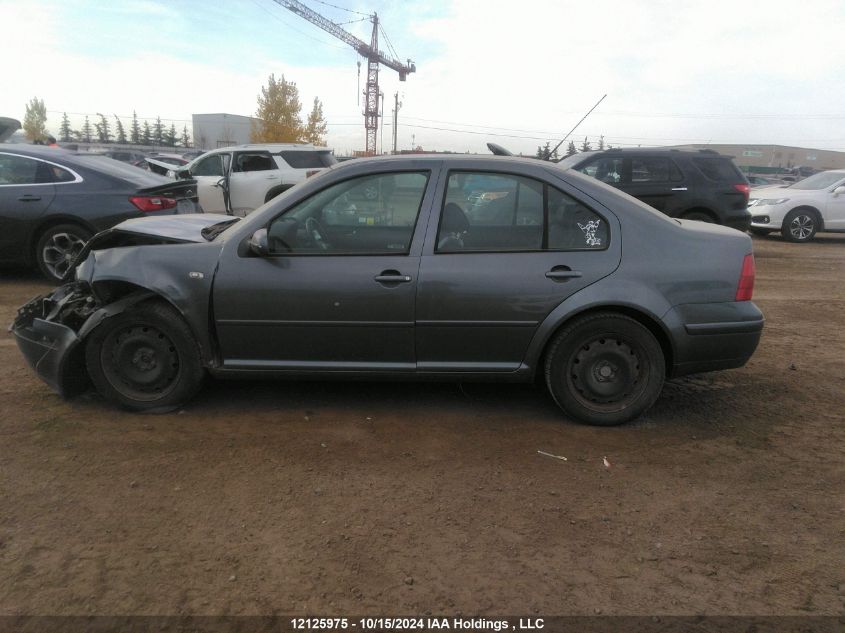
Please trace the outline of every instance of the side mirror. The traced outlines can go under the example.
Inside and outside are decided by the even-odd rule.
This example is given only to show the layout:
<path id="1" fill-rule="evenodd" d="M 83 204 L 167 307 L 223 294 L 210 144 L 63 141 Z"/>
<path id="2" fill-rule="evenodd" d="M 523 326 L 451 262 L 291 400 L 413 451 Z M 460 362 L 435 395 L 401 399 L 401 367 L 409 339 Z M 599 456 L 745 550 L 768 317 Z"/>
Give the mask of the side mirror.
<path id="1" fill-rule="evenodd" d="M 268 232 L 266 228 L 262 228 L 255 231 L 248 241 L 249 248 L 252 253 L 260 257 L 265 257 L 269 255 Z"/>
<path id="2" fill-rule="evenodd" d="M 844 192 L 845 194 L 845 185 L 839 185 L 841 186 L 836 187 L 833 191 L 834 196 L 838 196 L 843 194 Z"/>

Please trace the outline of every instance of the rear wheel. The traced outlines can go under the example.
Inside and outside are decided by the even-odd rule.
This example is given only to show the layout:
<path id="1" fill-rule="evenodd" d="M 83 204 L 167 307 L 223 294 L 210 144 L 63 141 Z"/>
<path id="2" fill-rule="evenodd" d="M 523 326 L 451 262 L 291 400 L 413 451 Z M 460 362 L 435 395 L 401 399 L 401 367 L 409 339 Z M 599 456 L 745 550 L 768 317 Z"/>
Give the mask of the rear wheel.
<path id="1" fill-rule="evenodd" d="M 819 224 L 819 220 L 815 211 L 808 209 L 794 209 L 787 214 L 782 225 L 781 233 L 786 240 L 793 242 L 806 242 L 812 240 L 818 230 Z"/>
<path id="2" fill-rule="evenodd" d="M 588 424 L 606 426 L 622 424 L 639 416 L 655 402 L 661 391 L 665 376 L 665 360 L 659 343 L 648 329 L 632 318 L 614 313 L 597 313 L 579 319 L 560 332 L 552 342 L 546 358 L 545 371 L 547 386 L 556 402 L 568 415 Z"/>
<path id="3" fill-rule="evenodd" d="M 35 254 L 35 259 L 40 270 L 51 282 L 58 283 L 69 269 L 76 257 L 91 237 L 91 233 L 82 227 L 72 224 L 64 224 L 51 227 L 44 231 L 36 243 Z"/>
<path id="4" fill-rule="evenodd" d="M 201 385 L 204 372 L 197 344 L 187 324 L 171 306 L 157 302 L 144 302 L 126 312 L 107 319 L 93 331 L 86 344 L 86 366 L 93 382 L 103 396 L 124 407 L 138 411 L 164 412 L 183 405 L 194 395 Z"/>

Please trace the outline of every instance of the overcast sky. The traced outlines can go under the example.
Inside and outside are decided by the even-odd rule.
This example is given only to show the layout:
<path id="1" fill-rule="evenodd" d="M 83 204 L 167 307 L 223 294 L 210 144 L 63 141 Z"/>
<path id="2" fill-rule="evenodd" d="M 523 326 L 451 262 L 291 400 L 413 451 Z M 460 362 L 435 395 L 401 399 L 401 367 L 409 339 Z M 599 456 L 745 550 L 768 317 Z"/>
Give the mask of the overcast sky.
<path id="1" fill-rule="evenodd" d="M 407 149 L 413 142 L 429 150 L 485 151 L 484 142 L 493 140 L 517 152 L 532 153 L 547 140 L 557 142 L 605 92 L 608 97 L 572 136 L 580 143 L 587 134 L 594 145 L 600 135 L 614 145 L 662 145 L 684 143 L 770 143 L 845 150 L 845 35 L 845 3 L 841 0 L 778 1 L 660 0 L 531 1 L 465 0 L 446 1 L 304 0 L 305 4 L 337 23 L 365 17 L 336 7 L 367 13 L 377 11 L 397 55 L 415 60 L 418 71 L 401 84 L 395 72 L 384 68 L 379 75 L 385 102 L 384 148 L 390 146 L 393 94 L 400 91 L 399 146 Z M 0 0 L 3 64 L 0 116 L 23 118 L 25 104 L 33 95 L 46 100 L 49 129 L 57 134 L 62 111 L 79 127 L 84 113 L 156 118 L 190 126 L 191 113 L 225 112 L 252 116 L 256 108 L 256 97 L 271 72 L 297 82 L 306 109 L 315 95 L 322 100 L 329 125 L 328 144 L 341 152 L 364 148 L 364 131 L 358 95 L 365 83 L 364 68 L 359 86 L 356 51 L 270 0 L 169 0 L 26 0 Z M 366 19 L 343 26 L 369 42 L 371 24 Z"/>

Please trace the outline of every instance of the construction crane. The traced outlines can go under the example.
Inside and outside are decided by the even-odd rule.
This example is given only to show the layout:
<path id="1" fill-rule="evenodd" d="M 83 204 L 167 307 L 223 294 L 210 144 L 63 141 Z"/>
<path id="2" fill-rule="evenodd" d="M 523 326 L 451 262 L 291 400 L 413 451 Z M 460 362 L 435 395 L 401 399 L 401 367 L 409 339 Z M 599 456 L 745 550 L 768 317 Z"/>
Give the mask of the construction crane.
<path id="1" fill-rule="evenodd" d="M 404 64 L 397 59 L 390 57 L 379 51 L 378 42 L 379 19 L 377 13 L 373 13 L 369 18 L 373 25 L 370 45 L 351 34 L 333 22 L 296 0 L 273 0 L 278 4 L 314 24 L 351 46 L 363 57 L 367 59 L 367 77 L 364 115 L 366 135 L 366 155 L 376 154 L 379 111 L 379 90 L 378 77 L 380 64 L 398 72 L 400 81 L 405 81 L 408 74 L 416 71 L 415 65 L 410 59 Z"/>

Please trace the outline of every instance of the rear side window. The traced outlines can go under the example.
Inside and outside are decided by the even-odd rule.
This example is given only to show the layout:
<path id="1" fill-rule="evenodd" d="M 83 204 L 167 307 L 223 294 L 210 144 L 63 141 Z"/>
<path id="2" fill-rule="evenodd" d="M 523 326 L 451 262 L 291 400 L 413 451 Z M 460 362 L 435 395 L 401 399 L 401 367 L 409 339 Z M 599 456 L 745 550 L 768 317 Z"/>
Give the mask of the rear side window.
<path id="1" fill-rule="evenodd" d="M 449 178 L 437 236 L 436 252 L 441 253 L 603 249 L 607 246 L 608 232 L 606 221 L 596 213 L 570 196 L 534 179 L 513 175 L 482 173 L 452 172 Z"/>
<path id="2" fill-rule="evenodd" d="M 54 182 L 50 166 L 45 162 L 24 157 L 5 154 L 0 154 L 0 185 L 13 185 L 42 184 Z"/>
<path id="3" fill-rule="evenodd" d="M 233 171 L 238 172 L 248 172 L 274 170 L 279 168 L 268 153 L 239 153 L 236 157 Z"/>
<path id="4" fill-rule="evenodd" d="M 283 151 L 279 154 L 285 162 L 291 167 L 297 169 L 312 169 L 332 166 L 336 161 L 329 151 Z"/>
<path id="5" fill-rule="evenodd" d="M 743 182 L 744 178 L 730 159 L 724 158 L 712 158 L 694 157 L 693 162 L 704 175 L 710 180 L 720 182 Z"/>
<path id="6" fill-rule="evenodd" d="M 683 175 L 675 163 L 668 158 L 656 157 L 641 157 L 643 158 L 632 157 L 631 162 L 631 182 L 635 183 L 650 182 L 677 182 L 683 180 Z"/>
<path id="7" fill-rule="evenodd" d="M 620 183 L 623 179 L 623 158 L 619 157 L 604 157 L 595 160 L 583 166 L 576 168 L 580 172 L 609 184 Z"/>

